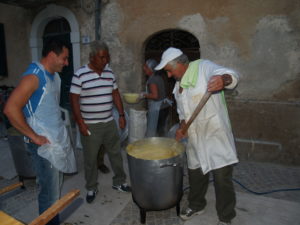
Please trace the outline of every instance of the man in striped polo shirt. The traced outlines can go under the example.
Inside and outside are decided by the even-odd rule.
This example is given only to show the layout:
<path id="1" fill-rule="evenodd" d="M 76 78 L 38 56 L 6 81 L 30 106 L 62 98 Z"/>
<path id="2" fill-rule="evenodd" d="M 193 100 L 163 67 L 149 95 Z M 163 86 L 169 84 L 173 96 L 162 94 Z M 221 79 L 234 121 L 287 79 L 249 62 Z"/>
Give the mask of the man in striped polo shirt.
<path id="1" fill-rule="evenodd" d="M 91 49 L 89 59 L 89 63 L 78 69 L 73 77 L 70 92 L 70 97 L 73 113 L 81 134 L 81 139 L 83 147 L 84 157 L 84 164 L 86 185 L 87 193 L 86 200 L 89 204 L 94 200 L 97 192 L 97 178 L 98 174 L 97 167 L 97 156 L 101 145 L 105 146 L 114 174 L 112 188 L 124 192 L 130 192 L 131 188 L 126 183 L 126 176 L 124 172 L 122 156 L 120 150 L 120 139 L 117 127 L 112 115 L 113 103 L 119 112 L 119 125 L 122 130 L 126 124 L 124 115 L 124 111 L 116 80 L 114 75 L 108 64 L 110 59 L 108 47 L 104 42 L 96 41 L 90 44 Z"/>

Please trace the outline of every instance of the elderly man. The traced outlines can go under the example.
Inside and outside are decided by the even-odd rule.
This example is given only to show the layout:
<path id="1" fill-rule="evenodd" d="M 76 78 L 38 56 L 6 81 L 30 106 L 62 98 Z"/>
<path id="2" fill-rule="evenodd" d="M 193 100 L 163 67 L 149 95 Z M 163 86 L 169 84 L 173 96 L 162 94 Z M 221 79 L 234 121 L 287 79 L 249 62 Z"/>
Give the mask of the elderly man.
<path id="1" fill-rule="evenodd" d="M 123 166 L 122 156 L 120 150 L 120 137 L 112 113 L 114 103 L 119 113 L 119 125 L 122 130 L 126 124 L 123 106 L 118 89 L 116 80 L 114 75 L 108 64 L 110 59 L 108 47 L 104 42 L 96 41 L 91 44 L 90 60 L 88 64 L 80 67 L 73 77 L 70 92 L 70 96 L 73 113 L 81 134 L 81 139 L 83 147 L 84 157 L 84 164 L 87 194 L 86 200 L 89 204 L 94 200 L 98 190 L 97 185 L 97 157 L 101 144 L 106 149 L 114 174 L 112 188 L 124 192 L 130 192 L 131 188 L 125 183 L 126 177 Z"/>
<path id="2" fill-rule="evenodd" d="M 20 82 L 9 98 L 5 107 L 4 112 L 13 126 L 26 136 L 27 144 L 27 148 L 32 158 L 40 190 L 38 198 L 39 210 L 40 214 L 50 207 L 54 202 L 60 198 L 61 189 L 63 178 L 63 172 L 68 173 L 72 173 L 76 171 L 75 157 L 73 151 L 67 131 L 61 116 L 61 112 L 59 104 L 60 88 L 60 78 L 57 72 L 61 72 L 64 66 L 68 66 L 69 51 L 66 44 L 55 39 L 51 39 L 43 46 L 41 62 L 34 62 L 29 65 Z M 47 225 L 60 225 L 59 217 L 55 216 Z"/>
<path id="3" fill-rule="evenodd" d="M 181 123 L 180 127 L 176 132 L 176 139 L 179 140 L 188 135 L 187 153 L 190 190 L 188 198 L 189 206 L 181 212 L 180 216 L 183 220 L 187 220 L 196 215 L 202 214 L 206 205 L 205 195 L 207 191 L 209 180 L 209 172 L 213 173 L 216 198 L 216 208 L 219 220 L 218 225 L 230 224 L 232 219 L 236 216 L 235 209 L 236 199 L 232 180 L 233 164 L 238 162 L 237 156 L 223 92 L 223 88 L 235 88 L 239 77 L 235 71 L 220 66 L 210 61 L 200 59 L 189 63 L 188 57 L 179 49 L 171 47 L 164 52 L 160 63 L 155 69 L 158 70 L 163 69 L 167 72 L 168 76 L 177 79 L 173 92 L 177 103 L 177 109 Z M 194 110 L 202 97 L 207 91 L 212 93 L 210 98 L 190 127 L 186 135 L 182 132 L 187 121 L 191 116 Z"/>

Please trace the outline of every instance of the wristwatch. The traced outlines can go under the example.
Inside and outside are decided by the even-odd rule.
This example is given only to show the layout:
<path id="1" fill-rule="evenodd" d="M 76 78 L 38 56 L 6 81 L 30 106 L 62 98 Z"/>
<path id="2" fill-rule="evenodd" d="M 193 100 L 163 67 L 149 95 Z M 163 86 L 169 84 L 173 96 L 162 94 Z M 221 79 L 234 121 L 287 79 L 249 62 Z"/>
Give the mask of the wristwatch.
<path id="1" fill-rule="evenodd" d="M 232 83 L 232 80 L 231 75 L 227 74 L 223 74 L 225 75 L 222 75 L 222 79 L 223 79 L 224 86 L 227 86 Z"/>

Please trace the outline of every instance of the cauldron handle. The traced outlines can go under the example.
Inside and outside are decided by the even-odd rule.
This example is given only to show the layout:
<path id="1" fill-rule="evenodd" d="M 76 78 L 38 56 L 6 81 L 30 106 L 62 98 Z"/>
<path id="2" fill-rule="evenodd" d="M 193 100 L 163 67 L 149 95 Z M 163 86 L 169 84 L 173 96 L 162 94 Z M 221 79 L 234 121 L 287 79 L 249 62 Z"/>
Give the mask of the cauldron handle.
<path id="1" fill-rule="evenodd" d="M 167 163 L 165 164 L 160 164 L 160 168 L 171 167 L 177 167 L 178 166 L 179 167 L 183 165 L 180 163 Z"/>

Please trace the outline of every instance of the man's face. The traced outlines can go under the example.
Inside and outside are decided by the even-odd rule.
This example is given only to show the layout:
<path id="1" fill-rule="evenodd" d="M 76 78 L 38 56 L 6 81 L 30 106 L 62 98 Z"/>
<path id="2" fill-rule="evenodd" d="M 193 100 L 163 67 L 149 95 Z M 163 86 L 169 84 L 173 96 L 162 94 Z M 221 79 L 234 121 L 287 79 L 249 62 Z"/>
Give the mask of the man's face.
<path id="1" fill-rule="evenodd" d="M 175 68 L 168 64 L 164 67 L 165 72 L 166 71 L 169 78 L 173 77 L 175 80 L 180 81 L 186 70 L 186 68 L 183 64 L 177 63 L 175 67 Z"/>
<path id="2" fill-rule="evenodd" d="M 64 47 L 63 48 L 63 52 L 58 55 L 56 55 L 53 51 L 54 56 L 54 60 L 53 67 L 54 72 L 61 72 L 64 66 L 68 66 L 69 51 L 68 48 Z"/>
<path id="3" fill-rule="evenodd" d="M 110 59 L 110 57 L 108 51 L 104 50 L 99 50 L 97 53 L 97 54 L 92 57 L 91 56 L 90 62 L 97 70 L 102 72 L 106 65 L 107 64 L 109 63 Z"/>

